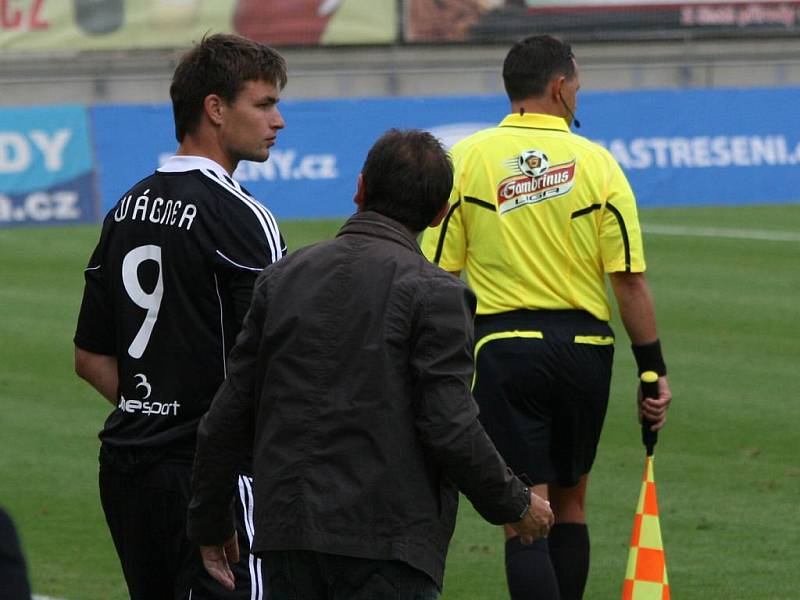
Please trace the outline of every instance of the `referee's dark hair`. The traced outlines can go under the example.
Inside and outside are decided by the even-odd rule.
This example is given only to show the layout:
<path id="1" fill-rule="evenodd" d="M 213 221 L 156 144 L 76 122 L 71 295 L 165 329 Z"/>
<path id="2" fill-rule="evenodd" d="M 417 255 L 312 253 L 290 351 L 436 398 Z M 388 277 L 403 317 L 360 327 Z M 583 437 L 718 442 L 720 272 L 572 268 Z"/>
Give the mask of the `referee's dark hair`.
<path id="1" fill-rule="evenodd" d="M 503 68 L 503 78 L 506 91 L 510 100 L 515 101 L 540 97 L 545 93 L 547 85 L 554 77 L 563 75 L 567 80 L 575 76 L 574 56 L 570 45 L 548 35 L 537 35 L 528 37 L 516 43 L 507 54 Z"/>
<path id="2" fill-rule="evenodd" d="M 364 190 L 363 209 L 376 211 L 401 223 L 414 232 L 421 232 L 431 223 L 448 200 L 453 182 L 453 167 L 447 152 L 437 138 L 427 132 L 414 129 L 404 130 L 390 129 L 377 140 L 368 153 L 362 172 Z"/>
<path id="3" fill-rule="evenodd" d="M 172 99 L 176 138 L 180 144 L 186 134 L 192 132 L 200 121 L 205 99 L 209 94 L 216 94 L 229 103 L 234 101 L 246 82 L 264 80 L 282 90 L 287 80 L 287 70 L 284 58 L 276 51 L 270 47 L 233 34 L 216 34 L 205 37 L 182 57 L 174 73 L 170 89 L 170 95 Z"/>

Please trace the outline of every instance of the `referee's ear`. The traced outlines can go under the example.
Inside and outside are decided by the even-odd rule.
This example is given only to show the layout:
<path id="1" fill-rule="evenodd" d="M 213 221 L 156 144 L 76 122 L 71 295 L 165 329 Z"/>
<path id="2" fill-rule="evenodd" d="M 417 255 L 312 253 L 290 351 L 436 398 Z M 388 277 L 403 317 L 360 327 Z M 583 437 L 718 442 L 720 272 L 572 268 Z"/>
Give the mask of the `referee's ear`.
<path id="1" fill-rule="evenodd" d="M 363 174 L 360 172 L 357 181 L 357 189 L 353 199 L 358 208 L 357 212 L 362 212 L 364 209 L 364 185 Z"/>

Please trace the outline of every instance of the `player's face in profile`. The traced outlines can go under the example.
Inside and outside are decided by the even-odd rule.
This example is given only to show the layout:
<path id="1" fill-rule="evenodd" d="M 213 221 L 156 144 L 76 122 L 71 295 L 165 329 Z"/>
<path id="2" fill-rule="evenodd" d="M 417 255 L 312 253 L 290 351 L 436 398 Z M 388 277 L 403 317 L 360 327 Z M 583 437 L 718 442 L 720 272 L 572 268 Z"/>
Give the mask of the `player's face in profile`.
<path id="1" fill-rule="evenodd" d="M 279 93 L 275 85 L 262 80 L 246 82 L 234 102 L 226 106 L 225 116 L 221 133 L 226 154 L 235 161 L 244 160 L 263 162 L 268 160 L 270 149 L 276 142 L 277 132 L 286 125 L 278 109 Z"/>

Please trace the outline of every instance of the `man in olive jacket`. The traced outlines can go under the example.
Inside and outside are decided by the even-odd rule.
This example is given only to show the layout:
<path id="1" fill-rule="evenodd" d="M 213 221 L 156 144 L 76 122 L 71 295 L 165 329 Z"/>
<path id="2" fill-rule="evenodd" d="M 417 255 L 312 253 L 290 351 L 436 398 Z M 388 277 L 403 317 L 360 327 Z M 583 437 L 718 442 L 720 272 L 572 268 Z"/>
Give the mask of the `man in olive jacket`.
<path id="1" fill-rule="evenodd" d="M 269 598 L 435 598 L 441 588 L 447 548 L 454 528 L 460 489 L 489 523 L 510 523 L 528 541 L 546 534 L 553 520 L 549 505 L 512 474 L 477 420 L 477 407 L 471 395 L 474 296 L 460 280 L 425 260 L 416 242 L 417 233 L 443 217 L 452 183 L 452 164 L 438 141 L 425 132 L 389 130 L 371 148 L 361 174 L 355 199 L 359 208 L 334 239 L 303 249 L 266 268 L 257 281 L 251 306 L 228 363 L 227 377 L 199 428 L 188 527 L 190 539 L 200 544 L 207 569 L 224 585 L 234 585 L 228 562 L 238 560 L 230 508 L 234 493 L 238 456 L 252 448 L 254 461 L 255 529 L 252 551 L 264 560 Z"/>

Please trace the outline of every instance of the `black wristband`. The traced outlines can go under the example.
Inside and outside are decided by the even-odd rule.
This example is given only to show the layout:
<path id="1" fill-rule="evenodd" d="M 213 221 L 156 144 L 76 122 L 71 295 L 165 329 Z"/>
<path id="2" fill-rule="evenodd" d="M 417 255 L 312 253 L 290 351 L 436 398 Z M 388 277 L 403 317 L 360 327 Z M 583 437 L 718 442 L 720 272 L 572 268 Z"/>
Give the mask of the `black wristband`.
<path id="1" fill-rule="evenodd" d="M 631 346 L 637 364 L 639 376 L 646 371 L 655 371 L 660 377 L 667 374 L 666 366 L 663 359 L 660 341 L 658 339 L 653 342 L 648 344 Z"/>

